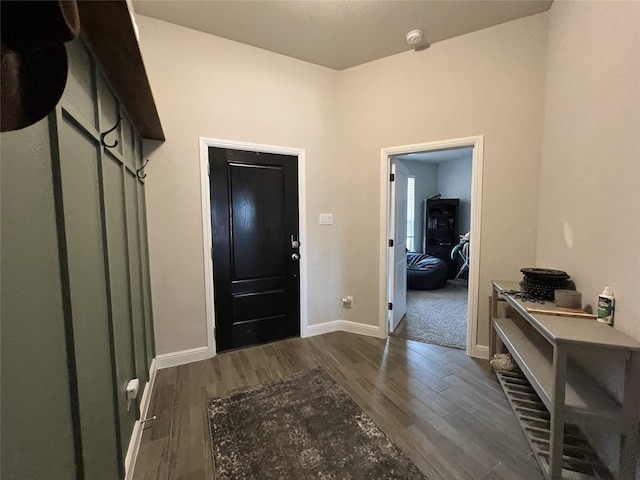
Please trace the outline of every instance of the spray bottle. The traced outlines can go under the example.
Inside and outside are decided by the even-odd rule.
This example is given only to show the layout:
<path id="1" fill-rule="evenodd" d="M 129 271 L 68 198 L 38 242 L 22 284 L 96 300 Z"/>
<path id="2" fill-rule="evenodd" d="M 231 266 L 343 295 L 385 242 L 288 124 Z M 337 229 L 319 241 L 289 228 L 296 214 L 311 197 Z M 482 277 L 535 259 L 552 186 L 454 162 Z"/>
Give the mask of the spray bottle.
<path id="1" fill-rule="evenodd" d="M 614 294 L 610 287 L 605 287 L 603 292 L 598 298 L 597 319 L 599 322 L 604 323 L 609 325 L 613 325 L 614 310 L 615 304 Z"/>

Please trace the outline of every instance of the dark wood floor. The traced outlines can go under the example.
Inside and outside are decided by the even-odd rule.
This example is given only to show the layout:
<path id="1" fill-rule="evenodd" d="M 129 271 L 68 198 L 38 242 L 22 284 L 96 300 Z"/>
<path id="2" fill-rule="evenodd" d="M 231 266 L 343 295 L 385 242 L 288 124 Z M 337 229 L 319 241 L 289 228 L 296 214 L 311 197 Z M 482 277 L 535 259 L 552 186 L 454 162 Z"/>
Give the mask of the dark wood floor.
<path id="1" fill-rule="evenodd" d="M 463 351 L 391 337 L 387 341 L 343 332 L 337 332 L 305 339 L 295 339 L 221 354 L 212 359 L 158 371 L 148 415 L 157 415 L 157 420 L 150 422 L 144 432 L 133 476 L 134 480 L 213 479 L 213 469 L 205 404 L 206 398 L 221 396 L 239 388 L 266 382 L 321 365 L 325 367 L 331 375 L 430 479 L 470 479 L 539 480 L 543 478 L 508 403 L 487 362 L 471 359 Z"/>

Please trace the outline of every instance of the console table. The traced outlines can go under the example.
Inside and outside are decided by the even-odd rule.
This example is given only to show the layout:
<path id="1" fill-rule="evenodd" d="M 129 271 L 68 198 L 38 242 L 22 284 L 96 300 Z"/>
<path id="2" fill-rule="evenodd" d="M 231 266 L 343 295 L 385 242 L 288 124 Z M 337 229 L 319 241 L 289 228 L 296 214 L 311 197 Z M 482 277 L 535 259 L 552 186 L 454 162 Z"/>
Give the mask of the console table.
<path id="1" fill-rule="evenodd" d="M 490 359 L 497 352 L 499 341 L 508 350 L 537 395 L 523 393 L 529 386 L 518 388 L 525 381 L 514 378 L 510 383 L 513 387 L 506 387 L 500 372 L 496 372 L 546 478 L 554 480 L 564 478 L 563 473 L 563 452 L 567 463 L 567 452 L 575 446 L 563 446 L 566 433 L 565 424 L 594 427 L 620 435 L 619 479 L 634 480 L 639 449 L 640 395 L 640 343 L 607 325 L 592 320 L 554 315 L 555 305 L 549 301 L 544 304 L 523 301 L 502 292 L 520 289 L 518 282 L 494 281 L 493 286 L 490 338 Z M 584 355 L 599 350 L 624 357 L 624 391 L 622 403 L 618 402 L 588 374 L 571 361 L 571 355 Z M 526 423 L 527 418 L 541 422 L 544 416 L 548 425 L 548 449 L 539 448 L 540 443 L 545 441 L 544 437 L 532 437 L 532 432 L 544 430 Z M 516 313 L 510 318 L 498 318 L 498 301 L 503 299 Z M 543 416 L 533 413 L 538 396 L 546 409 Z M 548 310 L 550 314 L 532 314 L 529 309 Z M 576 460 L 577 464 L 588 461 Z"/>

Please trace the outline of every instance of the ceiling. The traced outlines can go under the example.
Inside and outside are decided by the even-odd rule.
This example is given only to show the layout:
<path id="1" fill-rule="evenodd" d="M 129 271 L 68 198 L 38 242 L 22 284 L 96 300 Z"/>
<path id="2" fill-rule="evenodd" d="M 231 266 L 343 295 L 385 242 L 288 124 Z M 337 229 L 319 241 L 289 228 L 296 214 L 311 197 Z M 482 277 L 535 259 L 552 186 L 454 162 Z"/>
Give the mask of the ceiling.
<path id="1" fill-rule="evenodd" d="M 406 42 L 405 35 L 410 29 L 421 29 L 430 44 L 548 10 L 552 0 L 429 0 L 412 1 L 398 0 L 246 0 L 198 1 L 134 0 L 133 5 L 136 13 L 162 20 L 338 70 L 342 70 L 374 60 L 412 49 Z"/>
<path id="2" fill-rule="evenodd" d="M 399 160 L 419 161 L 439 164 L 450 160 L 454 160 L 467 157 L 471 160 L 473 149 L 473 147 L 461 147 L 455 148 L 415 153 L 405 154 L 394 157 Z"/>

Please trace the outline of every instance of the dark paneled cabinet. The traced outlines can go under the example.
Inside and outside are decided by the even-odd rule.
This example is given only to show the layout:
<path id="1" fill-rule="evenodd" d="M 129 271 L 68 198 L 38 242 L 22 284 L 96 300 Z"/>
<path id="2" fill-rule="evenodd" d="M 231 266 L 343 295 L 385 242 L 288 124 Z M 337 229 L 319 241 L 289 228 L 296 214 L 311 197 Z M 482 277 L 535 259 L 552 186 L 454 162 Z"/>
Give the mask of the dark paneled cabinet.
<path id="1" fill-rule="evenodd" d="M 459 243 L 458 231 L 459 229 L 459 199 L 425 199 L 423 203 L 424 227 L 425 230 L 423 238 L 423 252 L 443 260 L 447 264 L 449 271 L 449 277 L 454 278 L 456 274 L 456 262 L 451 259 L 451 252 L 454 246 Z"/>
<path id="2" fill-rule="evenodd" d="M 135 173 L 142 167 L 142 145 L 139 136 L 84 43 L 79 39 L 67 45 L 69 72 L 65 93 L 53 112 L 45 119 L 25 129 L 2 134 L 2 439 L 3 451 L 1 478 L 21 480 L 38 478 L 108 480 L 124 478 L 126 456 L 139 409 L 154 350 L 145 213 L 144 180 Z M 138 400 L 128 407 L 125 392 L 128 380 L 139 378 Z M 103 138 L 102 133 L 114 128 Z"/>

